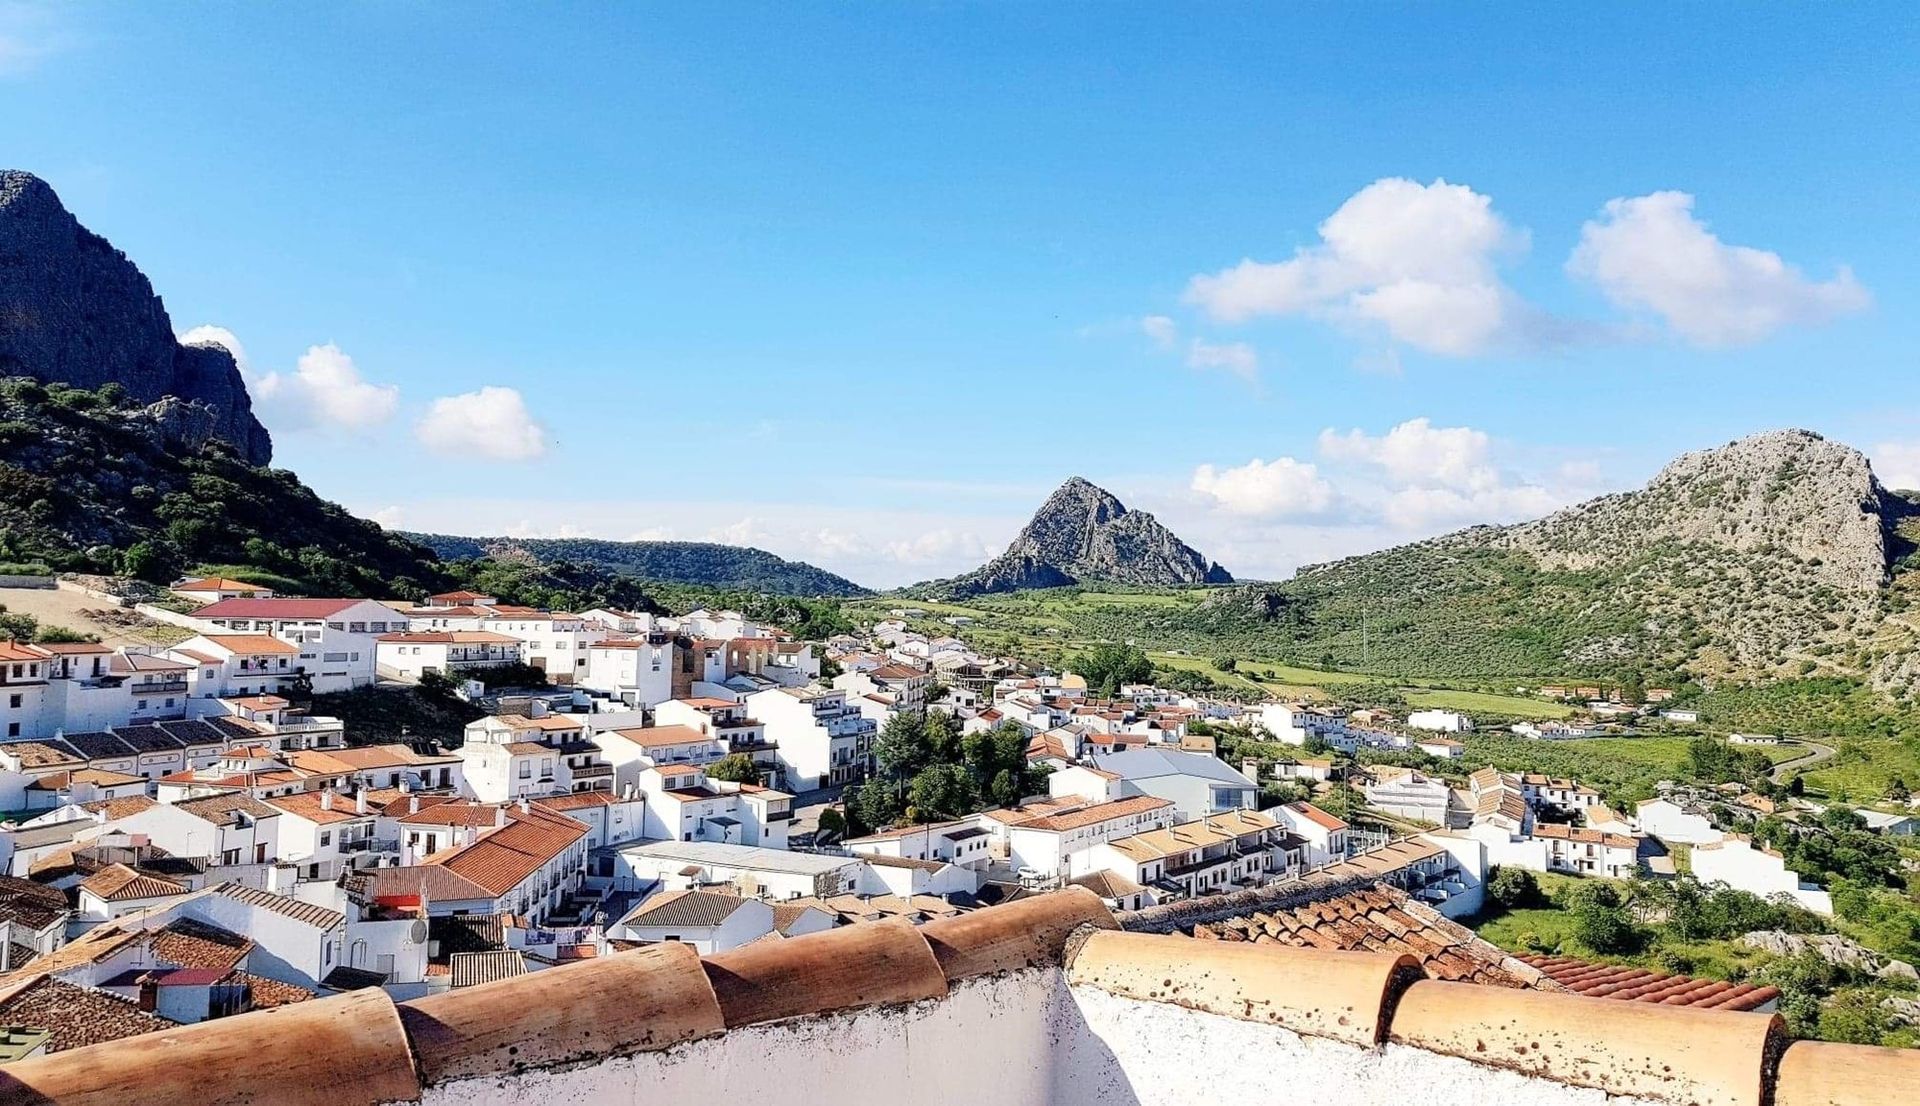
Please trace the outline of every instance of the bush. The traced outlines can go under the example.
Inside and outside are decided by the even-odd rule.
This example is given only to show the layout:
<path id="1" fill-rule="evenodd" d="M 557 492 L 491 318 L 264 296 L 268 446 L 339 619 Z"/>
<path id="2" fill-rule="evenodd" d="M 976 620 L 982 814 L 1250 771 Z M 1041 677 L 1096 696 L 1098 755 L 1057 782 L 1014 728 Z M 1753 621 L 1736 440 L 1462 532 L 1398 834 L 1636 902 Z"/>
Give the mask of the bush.
<path id="1" fill-rule="evenodd" d="M 1508 865 L 1493 868 L 1487 883 L 1487 895 L 1495 903 L 1504 909 L 1512 910 L 1536 906 L 1543 900 L 1538 881 L 1533 872 L 1527 869 Z"/>

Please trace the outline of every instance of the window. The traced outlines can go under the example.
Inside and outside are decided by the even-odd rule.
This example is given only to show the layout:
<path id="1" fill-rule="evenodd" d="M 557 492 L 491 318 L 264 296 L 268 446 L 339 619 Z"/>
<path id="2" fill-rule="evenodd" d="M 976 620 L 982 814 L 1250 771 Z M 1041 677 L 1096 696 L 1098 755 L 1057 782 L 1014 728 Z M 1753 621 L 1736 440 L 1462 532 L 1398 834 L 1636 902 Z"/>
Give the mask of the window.
<path id="1" fill-rule="evenodd" d="M 366 632 L 366 623 L 362 621 L 350 622 L 348 628 L 350 632 L 361 633 Z"/>
<path id="2" fill-rule="evenodd" d="M 520 779 L 531 779 L 531 774 L 532 764 L 531 760 L 524 760 L 520 762 L 518 774 Z"/>
<path id="3" fill-rule="evenodd" d="M 23 696 L 20 694 L 12 694 L 10 697 L 10 707 L 19 708 L 23 706 Z"/>
<path id="4" fill-rule="evenodd" d="M 7 728 L 7 736 L 12 737 L 16 737 L 20 736 L 21 730 L 21 724 L 18 722 L 9 722 Z"/>
<path id="5" fill-rule="evenodd" d="M 332 837 L 331 831 L 322 831 L 319 836 L 319 844 L 324 847 L 330 845 Z"/>

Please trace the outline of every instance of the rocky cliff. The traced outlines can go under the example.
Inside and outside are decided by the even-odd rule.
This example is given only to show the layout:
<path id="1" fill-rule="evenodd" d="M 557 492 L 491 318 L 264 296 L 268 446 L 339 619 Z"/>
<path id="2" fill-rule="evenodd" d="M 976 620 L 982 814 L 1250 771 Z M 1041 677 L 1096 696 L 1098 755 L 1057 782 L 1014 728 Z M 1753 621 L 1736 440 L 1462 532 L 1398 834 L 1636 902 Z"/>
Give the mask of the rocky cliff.
<path id="1" fill-rule="evenodd" d="M 172 321 L 147 279 L 125 254 L 79 224 L 45 182 L 25 172 L 0 171 L 0 377 L 25 377 L 91 388 L 118 381 L 134 399 L 149 403 L 172 397 L 210 409 L 214 436 L 228 443 L 250 464 L 263 465 L 272 458 L 270 434 L 254 416 L 245 384 L 231 354 L 216 345 L 183 346 L 176 341 Z"/>
<path id="2" fill-rule="evenodd" d="M 1881 487 L 1863 453 L 1808 431 L 1780 429 L 1678 457 L 1639 490 L 1600 497 L 1514 527 L 1484 527 L 1306 569 L 1283 585 L 1223 591 L 1181 627 L 1222 637 L 1244 636 L 1307 658 L 1389 673 L 1461 676 L 1584 674 L 1633 669 L 1685 673 L 1707 682 L 1808 675 L 1863 677 L 1886 690 L 1920 686 L 1920 576 L 1915 557 L 1920 511 L 1910 499 Z"/>
<path id="3" fill-rule="evenodd" d="M 1099 581 L 1151 586 L 1233 582 L 1230 574 L 1181 541 L 1150 514 L 1129 509 L 1112 494 L 1076 476 L 1052 493 L 1005 552 L 970 574 L 927 586 L 936 593 L 962 596 Z"/>

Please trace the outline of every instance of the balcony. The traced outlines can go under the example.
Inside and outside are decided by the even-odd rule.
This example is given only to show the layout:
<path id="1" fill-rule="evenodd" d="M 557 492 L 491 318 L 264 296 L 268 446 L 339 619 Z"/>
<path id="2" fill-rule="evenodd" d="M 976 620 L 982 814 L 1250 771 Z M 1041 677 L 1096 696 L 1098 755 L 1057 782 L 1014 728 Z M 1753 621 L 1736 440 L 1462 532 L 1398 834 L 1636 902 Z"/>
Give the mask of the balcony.
<path id="1" fill-rule="evenodd" d="M 571 778 L 577 780 L 612 776 L 613 772 L 612 766 L 604 764 L 592 764 L 590 765 L 574 767 L 570 769 Z"/>

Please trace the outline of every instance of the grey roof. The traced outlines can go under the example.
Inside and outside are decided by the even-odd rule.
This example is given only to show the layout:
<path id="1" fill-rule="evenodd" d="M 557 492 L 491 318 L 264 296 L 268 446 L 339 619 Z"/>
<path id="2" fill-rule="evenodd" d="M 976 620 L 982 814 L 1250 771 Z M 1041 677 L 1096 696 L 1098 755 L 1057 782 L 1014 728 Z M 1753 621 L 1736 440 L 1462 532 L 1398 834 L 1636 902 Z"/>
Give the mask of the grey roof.
<path id="1" fill-rule="evenodd" d="M 64 734 L 63 740 L 88 760 L 115 758 L 135 755 L 135 749 L 112 733 L 102 731 Z"/>
<path id="2" fill-rule="evenodd" d="M 633 910 L 622 920 L 622 924 L 655 927 L 677 927 L 696 928 L 718 926 L 746 903 L 741 896 L 703 891 L 667 892 L 654 895 Z"/>
<path id="3" fill-rule="evenodd" d="M 696 864 L 782 872 L 805 875 L 816 875 L 834 871 L 862 862 L 862 857 L 797 852 L 716 842 L 690 842 L 658 841 L 621 848 L 622 853 Z"/>
<path id="4" fill-rule="evenodd" d="M 114 735 L 141 753 L 177 752 L 185 748 L 185 743 L 156 725 L 127 725 L 113 728 Z"/>
<path id="5" fill-rule="evenodd" d="M 1097 756 L 1093 759 L 1098 768 L 1115 773 L 1128 780 L 1135 780 L 1174 775 L 1183 775 L 1203 778 L 1222 784 L 1246 788 L 1256 786 L 1243 774 L 1213 755 L 1154 748 L 1136 748 Z"/>
<path id="6" fill-rule="evenodd" d="M 220 729 L 202 720 L 158 721 L 157 726 L 178 740 L 189 746 L 225 746 L 228 742 L 226 736 Z"/>

